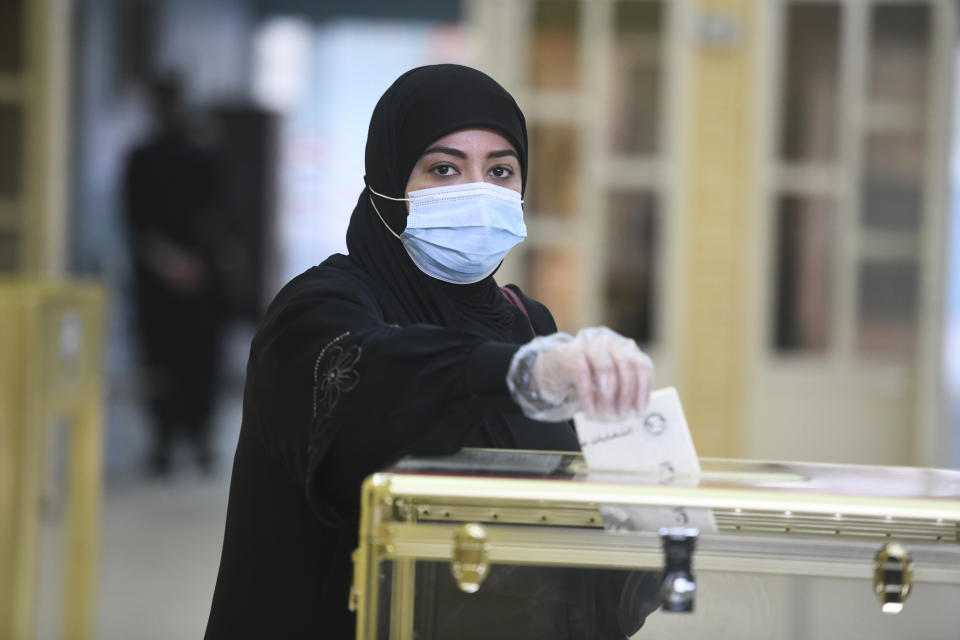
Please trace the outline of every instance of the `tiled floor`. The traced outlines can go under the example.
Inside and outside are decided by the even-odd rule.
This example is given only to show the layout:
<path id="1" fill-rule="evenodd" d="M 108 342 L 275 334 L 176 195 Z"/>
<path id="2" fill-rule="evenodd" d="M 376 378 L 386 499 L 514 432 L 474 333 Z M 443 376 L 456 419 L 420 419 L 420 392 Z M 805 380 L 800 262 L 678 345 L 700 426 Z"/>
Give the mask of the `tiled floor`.
<path id="1" fill-rule="evenodd" d="M 135 483 L 107 488 L 103 518 L 98 637 L 111 640 L 132 638 L 153 639 L 201 638 L 205 627 L 218 566 L 226 507 L 227 481 L 220 477 L 205 479 L 183 477 L 167 483 Z"/>
<path id="2" fill-rule="evenodd" d="M 217 465 L 212 476 L 203 476 L 191 466 L 185 454 L 177 459 L 173 476 L 165 480 L 151 479 L 138 472 L 124 473 L 117 469 L 106 481 L 103 505 L 100 566 L 99 637 L 108 640 L 202 638 L 218 567 L 225 519 L 231 457 L 240 420 L 238 394 L 224 396 L 217 422 Z M 125 428 L 143 430 L 143 426 L 130 421 Z M 131 460 L 140 461 L 141 455 L 130 455 Z"/>
<path id="3" fill-rule="evenodd" d="M 249 327 L 234 331 L 226 338 L 224 378 L 214 424 L 215 467 L 211 475 L 200 474 L 186 446 L 175 452 L 173 472 L 169 478 L 151 478 L 142 471 L 149 440 L 146 418 L 137 401 L 136 385 L 127 384 L 129 369 L 124 343 L 114 345 L 113 362 L 114 380 L 107 413 L 105 475 L 100 554 L 100 589 L 98 637 L 107 640 L 148 639 L 169 640 L 202 638 L 206 622 L 220 558 L 232 459 L 240 424 L 243 374 L 251 334 Z"/>

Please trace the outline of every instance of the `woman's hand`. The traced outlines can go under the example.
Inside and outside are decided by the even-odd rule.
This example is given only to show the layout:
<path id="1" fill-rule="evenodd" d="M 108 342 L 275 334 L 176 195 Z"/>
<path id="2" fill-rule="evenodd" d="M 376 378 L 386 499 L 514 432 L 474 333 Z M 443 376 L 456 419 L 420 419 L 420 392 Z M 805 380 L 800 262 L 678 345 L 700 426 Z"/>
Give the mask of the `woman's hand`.
<path id="1" fill-rule="evenodd" d="M 605 327 L 584 329 L 571 341 L 541 351 L 534 364 L 533 378 L 537 381 L 541 393 L 551 397 L 561 397 L 575 391 L 581 401 L 582 409 L 588 413 L 608 417 L 614 417 L 633 412 L 642 413 L 648 403 L 653 371 L 652 360 L 638 348 L 635 342 Z"/>
<path id="2" fill-rule="evenodd" d="M 537 338 L 523 346 L 513 358 L 507 380 L 512 395 L 527 416 L 539 420 L 556 421 L 568 419 L 579 411 L 606 418 L 617 418 L 633 413 L 642 413 L 648 404 L 654 371 L 651 359 L 638 348 L 635 342 L 605 327 L 583 329 L 575 338 L 565 333 Z"/>

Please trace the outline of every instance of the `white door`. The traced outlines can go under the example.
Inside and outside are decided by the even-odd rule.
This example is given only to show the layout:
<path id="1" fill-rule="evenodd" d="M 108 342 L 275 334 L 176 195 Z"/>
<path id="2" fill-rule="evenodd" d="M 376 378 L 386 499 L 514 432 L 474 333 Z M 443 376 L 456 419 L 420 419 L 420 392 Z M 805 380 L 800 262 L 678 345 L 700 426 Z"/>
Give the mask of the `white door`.
<path id="1" fill-rule="evenodd" d="M 748 457 L 888 464 L 939 464 L 938 447 L 943 431 L 939 415 L 939 359 L 943 294 L 950 94 L 956 6 L 948 1 L 875 2 L 869 1 L 800 2 L 781 0 L 764 4 L 758 71 L 764 148 L 760 156 L 756 235 L 752 238 L 750 315 L 752 327 L 748 350 L 747 418 L 742 449 Z"/>

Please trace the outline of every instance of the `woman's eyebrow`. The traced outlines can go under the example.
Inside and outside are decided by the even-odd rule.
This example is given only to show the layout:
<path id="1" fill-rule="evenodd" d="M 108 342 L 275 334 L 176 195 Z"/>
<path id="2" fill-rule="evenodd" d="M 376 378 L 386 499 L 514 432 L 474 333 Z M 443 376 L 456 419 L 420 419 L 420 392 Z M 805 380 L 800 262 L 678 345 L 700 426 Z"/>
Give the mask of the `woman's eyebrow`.
<path id="1" fill-rule="evenodd" d="M 467 159 L 467 154 L 459 149 L 448 147 L 436 146 L 428 149 L 423 152 L 423 156 L 434 153 L 441 153 L 454 156 L 463 159 Z"/>
<path id="2" fill-rule="evenodd" d="M 499 158 L 510 156 L 517 158 L 519 160 L 518 154 L 512 149 L 503 149 L 488 153 L 488 159 Z"/>
<path id="3" fill-rule="evenodd" d="M 438 153 L 449 155 L 463 159 L 467 159 L 467 154 L 463 151 L 456 148 L 441 146 L 435 146 L 429 148 L 423 152 L 422 156 Z M 519 159 L 518 154 L 512 149 L 503 149 L 490 152 L 487 156 L 488 159 L 499 158 L 511 156 Z"/>

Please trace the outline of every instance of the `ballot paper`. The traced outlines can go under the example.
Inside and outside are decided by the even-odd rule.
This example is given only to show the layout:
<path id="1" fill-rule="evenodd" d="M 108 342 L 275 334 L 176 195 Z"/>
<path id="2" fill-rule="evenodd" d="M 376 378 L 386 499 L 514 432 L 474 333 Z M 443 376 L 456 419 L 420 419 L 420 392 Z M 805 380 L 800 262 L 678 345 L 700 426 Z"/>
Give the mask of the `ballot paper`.
<path id="1" fill-rule="evenodd" d="M 669 387 L 652 392 L 648 409 L 644 414 L 611 421 L 579 413 L 575 417 L 575 426 L 588 470 L 588 480 L 604 482 L 655 482 L 662 485 L 695 486 L 699 483 L 700 465 L 676 388 Z M 712 510 L 677 507 L 630 507 L 608 505 L 600 507 L 605 527 L 612 530 L 657 531 L 662 527 L 692 527 L 704 532 L 716 532 L 716 525 Z"/>

